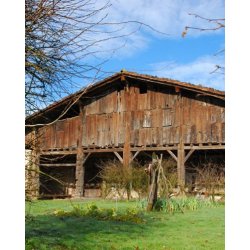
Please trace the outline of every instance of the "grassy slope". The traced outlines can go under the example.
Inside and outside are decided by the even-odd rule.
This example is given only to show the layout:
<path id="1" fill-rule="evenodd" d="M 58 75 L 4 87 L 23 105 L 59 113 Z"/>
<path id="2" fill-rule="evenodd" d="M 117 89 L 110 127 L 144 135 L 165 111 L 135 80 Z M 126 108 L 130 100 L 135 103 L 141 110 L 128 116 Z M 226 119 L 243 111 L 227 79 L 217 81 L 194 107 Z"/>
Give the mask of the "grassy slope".
<path id="1" fill-rule="evenodd" d="M 213 208 L 205 208 L 194 211 L 188 211 L 183 214 L 179 214 L 169 215 L 163 212 L 152 212 L 146 214 L 146 223 L 142 224 L 138 224 L 109 221 L 98 221 L 92 218 L 67 218 L 61 219 L 49 214 L 56 209 L 71 209 L 70 201 L 62 200 L 57 200 L 53 201 L 43 201 L 35 202 L 30 209 L 30 213 L 35 216 L 35 219 L 26 223 L 26 249 L 99 249 L 148 249 L 152 250 L 165 249 L 172 249 L 176 250 L 189 249 L 195 249 L 199 250 L 206 249 L 211 249 L 220 250 L 224 249 L 224 206 Z M 94 201 L 100 207 L 117 207 L 121 209 L 128 207 L 135 207 L 137 203 L 133 202 Z M 83 201 L 75 201 L 74 204 L 79 203 L 83 204 Z M 29 206 L 26 207 L 28 212 Z"/>

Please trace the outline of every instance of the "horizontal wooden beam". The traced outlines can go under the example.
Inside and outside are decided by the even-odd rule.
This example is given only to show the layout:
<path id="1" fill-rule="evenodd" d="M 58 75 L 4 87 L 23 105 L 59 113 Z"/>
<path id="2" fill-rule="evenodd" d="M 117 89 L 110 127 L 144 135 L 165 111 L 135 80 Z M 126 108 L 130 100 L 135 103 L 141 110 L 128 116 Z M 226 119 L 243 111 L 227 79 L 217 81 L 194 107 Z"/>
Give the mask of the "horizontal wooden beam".
<path id="1" fill-rule="evenodd" d="M 102 153 L 108 152 L 106 153 L 110 152 L 112 153 L 113 152 L 122 152 L 123 150 L 123 148 L 99 148 L 97 149 L 83 149 L 83 152 L 86 153 L 100 153 L 104 152 Z"/>
<path id="2" fill-rule="evenodd" d="M 164 146 L 152 147 L 148 147 L 142 146 L 144 147 L 131 147 L 131 151 L 133 152 L 142 151 L 158 151 L 173 150 L 177 150 L 179 146 Z M 210 145 L 206 145 L 200 144 L 202 145 L 185 145 L 184 148 L 186 150 L 194 149 L 197 150 L 210 150 L 225 149 L 225 145 L 218 144 Z M 122 152 L 124 148 L 120 147 L 119 148 L 113 147 L 115 148 L 83 148 L 83 152 L 86 153 L 99 153 L 104 152 L 102 153 L 109 152 Z M 53 151 L 41 151 L 40 155 L 62 155 L 77 154 L 77 150 L 57 150 Z"/>
<path id="3" fill-rule="evenodd" d="M 40 155 L 64 155 L 77 154 L 77 151 L 75 150 L 69 151 L 71 150 L 67 151 L 69 150 L 65 150 L 61 151 L 42 151 L 41 150 Z"/>
<path id="4" fill-rule="evenodd" d="M 207 145 L 193 146 L 189 145 L 191 146 L 184 146 L 185 151 L 186 150 L 190 149 L 199 150 L 214 150 L 225 149 L 225 145 Z"/>
<path id="5" fill-rule="evenodd" d="M 76 163 L 46 163 L 48 164 L 44 163 L 40 163 L 39 166 L 50 167 L 69 167 L 76 166 Z"/>
<path id="6" fill-rule="evenodd" d="M 171 150 L 177 150 L 177 146 L 168 146 L 164 147 L 131 147 L 130 151 L 134 152 L 141 151 L 163 151 L 168 149 Z M 94 153 L 109 152 L 122 152 L 123 150 L 122 146 L 121 148 L 107 148 L 89 149 L 83 149 L 83 152 L 86 153 L 90 152 Z"/>
<path id="7" fill-rule="evenodd" d="M 160 146 L 162 147 L 158 146 L 160 147 L 131 147 L 131 151 L 159 151 L 172 150 L 176 150 L 179 148 L 176 146 Z"/>

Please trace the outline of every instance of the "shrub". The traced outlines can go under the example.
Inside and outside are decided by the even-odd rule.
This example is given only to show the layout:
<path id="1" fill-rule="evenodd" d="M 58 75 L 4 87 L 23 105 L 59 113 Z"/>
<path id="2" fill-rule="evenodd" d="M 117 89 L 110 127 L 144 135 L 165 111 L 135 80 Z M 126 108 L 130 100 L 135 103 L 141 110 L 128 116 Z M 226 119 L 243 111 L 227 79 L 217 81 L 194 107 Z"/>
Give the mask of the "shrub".
<path id="1" fill-rule="evenodd" d="M 57 210 L 53 214 L 59 217 L 83 217 L 87 216 L 88 217 L 92 217 L 101 220 L 110 220 L 128 222 L 140 223 L 144 222 L 143 216 L 143 212 L 137 208 L 129 208 L 124 211 L 120 211 L 116 209 L 112 208 L 98 208 L 94 203 L 90 203 L 86 208 L 79 206 L 73 206 L 73 207 L 71 211 Z"/>
<path id="2" fill-rule="evenodd" d="M 137 162 L 133 162 L 132 167 L 124 167 L 119 161 L 115 160 L 103 163 L 100 167 L 101 171 L 99 175 L 103 179 L 102 190 L 102 197 L 106 198 L 111 191 L 115 190 L 119 197 L 124 197 L 124 190 L 126 193 L 127 199 L 131 199 L 131 191 L 135 191 L 138 193 L 139 199 L 146 197 L 148 192 L 149 178 L 145 170 L 146 166 L 142 166 Z M 163 183 L 158 183 L 160 184 L 158 189 L 160 197 L 168 197 L 173 191 L 173 190 L 177 185 L 177 171 L 176 162 L 171 159 L 166 159 L 162 161 L 162 166 L 167 180 Z"/>
<path id="3" fill-rule="evenodd" d="M 113 187 L 118 193 L 120 197 L 121 195 L 122 197 L 121 190 L 125 188 L 127 191 L 128 200 L 130 198 L 128 188 L 129 190 L 129 184 L 131 180 L 131 175 L 129 169 L 124 167 L 121 163 L 115 160 L 116 161 L 109 161 L 102 164 L 101 163 L 100 169 L 101 167 L 101 173 L 100 171 L 99 175 L 102 179 L 106 185 L 102 185 L 102 193 L 104 197 L 105 198 L 110 192 Z"/>
<path id="4" fill-rule="evenodd" d="M 148 188 L 149 182 L 147 173 L 145 172 L 145 168 L 136 163 L 135 162 L 132 166 L 131 171 L 132 169 L 132 178 L 131 183 L 132 181 L 132 186 L 133 190 L 134 190 L 138 193 L 139 197 L 139 199 L 146 196 L 148 192 Z"/>
<path id="5" fill-rule="evenodd" d="M 101 166 L 101 171 L 99 175 L 103 180 L 104 182 L 102 186 L 102 192 L 103 198 L 107 197 L 113 188 L 118 193 L 119 197 L 124 197 L 122 196 L 125 189 L 128 201 L 131 197 L 131 191 L 133 190 L 137 192 L 139 196 L 139 198 L 143 195 L 147 193 L 148 181 L 148 177 L 144 170 L 144 168 L 136 164 L 130 167 L 124 167 L 120 162 L 116 161 L 109 161 L 105 163 L 104 162 Z"/>
<path id="6" fill-rule="evenodd" d="M 193 211 L 203 207 L 213 207 L 218 205 L 219 204 L 210 200 L 204 200 L 198 199 L 194 197 L 186 197 L 184 198 L 178 198 L 162 199 L 158 199 L 154 207 L 154 210 L 157 211 L 163 211 L 172 214 L 178 212 L 184 213 L 187 210 L 191 210 Z"/>
<path id="7" fill-rule="evenodd" d="M 225 180 L 225 166 L 222 164 L 218 164 L 210 162 L 201 165 L 196 168 L 197 173 L 196 180 L 196 185 L 200 188 L 201 188 L 205 189 L 205 193 L 207 196 L 211 196 L 213 201 L 215 201 L 215 196 L 217 193 L 221 193 L 221 190 L 224 190 Z"/>
<path id="8" fill-rule="evenodd" d="M 160 182 L 158 188 L 159 192 L 159 196 L 163 198 L 168 198 L 171 193 L 173 193 L 173 189 L 176 187 L 177 187 L 178 182 L 177 169 L 176 161 L 175 161 L 171 158 L 167 158 L 169 159 L 163 159 L 161 164 L 163 169 L 163 172 L 165 176 L 165 181 Z"/>

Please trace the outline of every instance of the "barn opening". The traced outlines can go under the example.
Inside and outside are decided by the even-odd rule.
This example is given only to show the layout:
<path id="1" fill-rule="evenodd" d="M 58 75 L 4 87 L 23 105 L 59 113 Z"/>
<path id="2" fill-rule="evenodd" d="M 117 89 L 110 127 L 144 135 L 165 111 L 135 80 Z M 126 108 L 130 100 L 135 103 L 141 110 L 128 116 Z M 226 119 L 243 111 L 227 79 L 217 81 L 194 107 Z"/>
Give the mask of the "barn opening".
<path id="1" fill-rule="evenodd" d="M 111 161 L 115 161 L 118 160 L 114 153 L 110 152 L 107 153 L 92 153 L 87 160 L 84 165 L 85 169 L 84 180 L 84 197 L 90 197 L 88 198 L 95 197 L 100 197 L 101 195 L 101 191 L 102 179 L 100 175 L 100 173 L 103 167 Z"/>
<path id="2" fill-rule="evenodd" d="M 189 187 L 190 191 L 194 191 L 197 190 L 198 186 L 202 185 L 204 189 L 206 182 L 210 182 L 209 186 L 214 185 L 222 185 L 218 188 L 221 190 L 220 192 L 224 193 L 224 183 L 223 183 L 225 175 L 225 150 L 196 150 L 189 158 L 185 165 L 186 173 L 186 186 Z"/>
<path id="3" fill-rule="evenodd" d="M 39 194 L 40 199 L 47 198 L 67 198 L 72 197 L 75 187 L 75 169 L 76 155 L 71 155 L 55 156 L 45 155 L 40 158 L 40 172 L 39 177 L 40 181 Z"/>

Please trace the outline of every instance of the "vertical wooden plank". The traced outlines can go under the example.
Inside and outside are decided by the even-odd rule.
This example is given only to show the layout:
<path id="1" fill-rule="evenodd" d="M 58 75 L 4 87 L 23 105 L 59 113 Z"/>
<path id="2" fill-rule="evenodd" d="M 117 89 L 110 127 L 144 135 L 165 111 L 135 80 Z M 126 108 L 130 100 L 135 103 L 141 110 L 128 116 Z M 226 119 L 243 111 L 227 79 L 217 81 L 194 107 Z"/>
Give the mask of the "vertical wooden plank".
<path id="1" fill-rule="evenodd" d="M 216 123 L 212 123 L 211 126 L 211 142 L 213 143 L 217 142 L 217 123 L 215 122 Z"/>
<path id="2" fill-rule="evenodd" d="M 197 101 L 197 105 L 196 105 L 194 110 L 196 118 L 196 122 L 197 136 L 197 143 L 202 143 L 202 121 L 201 114 L 200 110 L 201 111 L 200 105 Z"/>
<path id="3" fill-rule="evenodd" d="M 152 91 L 149 89 L 147 90 L 146 105 L 146 109 L 150 110 L 151 108 L 151 95 Z"/>
<path id="4" fill-rule="evenodd" d="M 225 125 L 224 121 L 221 125 L 221 142 L 224 143 L 225 143 Z"/>
<path id="5" fill-rule="evenodd" d="M 179 137 L 178 135 L 179 139 L 177 158 L 177 167 L 178 179 L 178 183 L 181 188 L 184 187 L 185 183 L 185 168 L 184 163 L 185 155 L 183 137 L 183 98 L 181 93 L 180 91 L 178 98 L 179 119 Z"/>
<path id="6" fill-rule="evenodd" d="M 117 91 L 114 91 L 113 93 L 112 100 L 113 104 L 113 108 L 112 112 L 117 112 L 118 107 L 117 104 L 118 104 L 117 99 L 118 98 Z"/>
<path id="7" fill-rule="evenodd" d="M 157 145 L 159 146 L 163 146 L 163 132 L 162 127 L 158 127 L 156 128 L 157 134 Z"/>
<path id="8" fill-rule="evenodd" d="M 156 92 L 152 90 L 151 92 L 150 90 L 150 100 L 151 106 L 150 104 L 151 109 L 155 109 L 156 107 Z"/>
<path id="9" fill-rule="evenodd" d="M 88 115 L 86 117 L 86 145 L 88 146 L 90 145 L 90 141 L 91 127 L 91 117 L 92 116 Z"/>
<path id="10" fill-rule="evenodd" d="M 120 112 L 122 112 L 126 111 L 125 96 L 124 95 L 125 91 L 123 88 L 120 92 Z"/>
<path id="11" fill-rule="evenodd" d="M 145 128 L 145 145 L 147 146 L 151 146 L 152 144 L 152 128 Z"/>
<path id="12" fill-rule="evenodd" d="M 155 127 L 150 129 L 149 129 L 151 133 L 151 138 L 149 138 L 150 142 L 149 145 L 157 146 L 158 142 L 157 144 L 158 140 L 157 135 L 157 128 Z"/>
<path id="13" fill-rule="evenodd" d="M 77 139 L 76 134 L 79 129 L 79 127 L 78 127 L 76 122 L 75 119 L 72 119 L 72 143 L 74 147 L 77 147 Z"/>
<path id="14" fill-rule="evenodd" d="M 125 113 L 125 138 L 123 152 L 123 164 L 126 168 L 127 167 L 130 165 L 131 157 L 131 150 L 130 146 L 131 140 L 131 133 L 130 135 L 131 127 L 131 100 L 130 91 L 128 90 L 126 90 L 125 95 L 125 99 L 127 110 Z"/>
<path id="15" fill-rule="evenodd" d="M 134 146 L 139 146 L 139 129 L 135 129 L 134 132 Z"/>
<path id="16" fill-rule="evenodd" d="M 168 144 L 167 141 L 167 131 L 165 127 L 163 127 L 162 130 L 162 143 L 163 145 L 167 145 Z"/>
<path id="17" fill-rule="evenodd" d="M 92 115 L 91 120 L 91 145 L 96 145 L 97 131 L 96 115 Z"/>
<path id="18" fill-rule="evenodd" d="M 79 117 L 79 122 L 82 122 L 82 144 L 85 148 L 87 145 L 87 130 L 86 115 L 86 106 L 83 106 L 82 109 L 82 117 Z"/>
<path id="19" fill-rule="evenodd" d="M 146 130 L 148 129 L 145 128 L 141 128 L 139 131 L 139 146 L 146 146 Z"/>
<path id="20" fill-rule="evenodd" d="M 118 145 L 120 145 L 124 143 L 124 137 L 123 135 L 124 129 L 123 125 L 124 127 L 124 119 L 123 121 L 124 112 L 119 112 L 117 119 L 118 119 L 118 124 L 120 125 L 118 131 L 117 130 L 118 136 Z"/>
<path id="21" fill-rule="evenodd" d="M 131 101 L 130 106 L 131 104 L 130 109 L 131 111 L 136 109 L 137 103 L 136 105 L 135 98 L 135 87 L 134 86 L 130 86 L 129 90 L 130 92 L 130 99 Z"/>
<path id="22" fill-rule="evenodd" d="M 67 119 L 66 121 L 65 119 L 64 128 L 64 138 L 63 147 L 68 148 L 69 146 L 69 124 L 68 126 L 69 122 L 69 119 Z"/>
<path id="23" fill-rule="evenodd" d="M 118 145 L 118 140 L 119 124 L 118 113 L 116 112 L 114 113 L 113 114 L 113 118 L 114 132 L 113 130 L 114 136 L 114 144 L 116 148 Z"/>
<path id="24" fill-rule="evenodd" d="M 151 112 L 151 127 L 155 127 L 153 128 L 159 127 L 159 117 L 158 119 L 159 115 L 159 109 L 157 109 L 149 111 Z"/>

